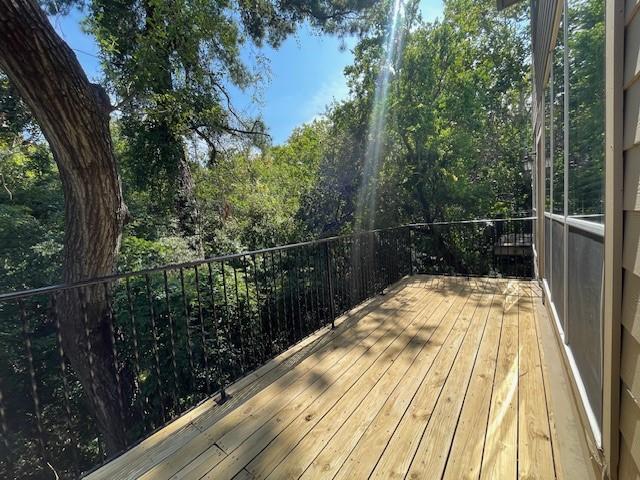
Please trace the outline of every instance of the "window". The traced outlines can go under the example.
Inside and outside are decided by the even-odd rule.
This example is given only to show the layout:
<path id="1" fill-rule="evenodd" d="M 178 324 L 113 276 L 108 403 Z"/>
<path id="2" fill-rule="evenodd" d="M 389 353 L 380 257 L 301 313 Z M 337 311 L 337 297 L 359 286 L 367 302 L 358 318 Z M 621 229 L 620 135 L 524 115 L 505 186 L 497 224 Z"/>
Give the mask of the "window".
<path id="1" fill-rule="evenodd" d="M 551 203 L 551 156 L 553 140 L 551 134 L 552 130 L 551 125 L 552 120 L 551 115 L 551 99 L 552 95 L 551 83 L 549 83 L 545 91 L 545 99 L 544 103 L 545 115 L 544 125 L 545 165 L 545 197 L 544 210 L 550 213 Z"/>
<path id="2" fill-rule="evenodd" d="M 557 42 L 553 56 L 552 80 L 553 86 L 553 192 L 552 213 L 564 215 L 564 158 L 565 148 L 564 144 L 565 140 L 564 129 L 565 124 L 564 117 L 565 110 L 564 105 L 565 100 L 564 75 L 564 55 L 565 55 L 563 30 L 564 18 L 560 25 Z"/>
<path id="3" fill-rule="evenodd" d="M 604 235 L 604 61 L 604 0 L 564 0 L 563 16 L 557 34 L 557 42 L 550 58 L 549 80 L 545 89 L 544 132 L 546 145 L 544 150 L 545 194 L 544 277 L 545 287 L 565 343 L 574 361 L 573 372 L 579 385 L 584 406 L 593 413 L 589 416 L 595 435 L 599 436 L 602 423 L 602 286 Z"/>
<path id="4" fill-rule="evenodd" d="M 603 223 L 604 204 L 604 21 L 604 0 L 569 0 L 568 18 L 569 96 L 569 189 L 568 193 L 569 207 L 568 215 Z"/>

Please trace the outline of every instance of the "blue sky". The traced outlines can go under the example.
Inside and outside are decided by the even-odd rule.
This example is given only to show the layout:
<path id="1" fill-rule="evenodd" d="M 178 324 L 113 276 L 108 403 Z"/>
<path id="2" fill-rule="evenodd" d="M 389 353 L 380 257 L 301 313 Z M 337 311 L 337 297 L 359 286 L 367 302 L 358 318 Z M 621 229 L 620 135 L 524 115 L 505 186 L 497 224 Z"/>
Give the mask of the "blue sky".
<path id="1" fill-rule="evenodd" d="M 354 59 L 350 49 L 355 43 L 353 39 L 341 40 L 335 37 L 318 34 L 303 26 L 297 34 L 287 39 L 278 50 L 263 48 L 260 53 L 269 59 L 269 78 L 261 84 L 257 92 L 258 102 L 252 92 L 233 91 L 234 102 L 239 110 L 252 115 L 261 114 L 272 136 L 275 145 L 285 141 L 294 128 L 322 114 L 332 101 L 344 99 L 348 93 L 343 70 Z M 58 32 L 74 50 L 80 62 L 91 80 L 98 81 L 101 75 L 99 66 L 97 45 L 92 37 L 82 32 L 80 24 L 83 14 L 73 11 L 69 16 L 51 18 L 52 23 Z M 442 14 L 442 0 L 421 0 L 420 8 L 424 19 L 432 20 Z M 248 49 L 242 54 L 249 60 L 255 53 Z"/>

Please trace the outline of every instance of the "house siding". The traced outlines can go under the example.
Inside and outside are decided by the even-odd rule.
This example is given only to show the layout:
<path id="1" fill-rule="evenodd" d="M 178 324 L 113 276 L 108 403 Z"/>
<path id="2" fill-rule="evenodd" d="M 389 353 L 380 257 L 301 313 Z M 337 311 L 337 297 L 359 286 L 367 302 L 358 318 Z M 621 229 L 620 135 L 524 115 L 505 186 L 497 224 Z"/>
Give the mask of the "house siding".
<path id="1" fill-rule="evenodd" d="M 640 479 L 640 27 L 639 0 L 627 0 L 625 4 L 625 39 L 624 62 L 624 122 L 623 126 L 624 170 L 623 202 L 624 214 L 623 259 L 623 278 L 620 374 L 620 434 L 618 470 L 618 478 L 626 480 Z"/>

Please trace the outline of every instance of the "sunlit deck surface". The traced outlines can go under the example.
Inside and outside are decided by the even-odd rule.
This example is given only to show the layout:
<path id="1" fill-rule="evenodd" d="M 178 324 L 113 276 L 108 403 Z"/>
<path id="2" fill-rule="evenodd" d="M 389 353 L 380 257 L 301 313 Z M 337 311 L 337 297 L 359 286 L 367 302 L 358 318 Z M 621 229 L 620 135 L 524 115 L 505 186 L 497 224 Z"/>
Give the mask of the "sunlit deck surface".
<path id="1" fill-rule="evenodd" d="M 250 478 L 337 478 L 344 479 L 377 478 L 453 479 L 470 478 L 590 478 L 588 451 L 579 432 L 576 410 L 549 319 L 542 306 L 540 289 L 535 282 L 498 279 L 477 279 L 413 276 L 395 285 L 388 292 L 340 318 L 336 329 L 317 332 L 230 388 L 232 399 L 220 406 L 210 399 L 122 456 L 91 474 L 88 478 L 211 479 Z"/>

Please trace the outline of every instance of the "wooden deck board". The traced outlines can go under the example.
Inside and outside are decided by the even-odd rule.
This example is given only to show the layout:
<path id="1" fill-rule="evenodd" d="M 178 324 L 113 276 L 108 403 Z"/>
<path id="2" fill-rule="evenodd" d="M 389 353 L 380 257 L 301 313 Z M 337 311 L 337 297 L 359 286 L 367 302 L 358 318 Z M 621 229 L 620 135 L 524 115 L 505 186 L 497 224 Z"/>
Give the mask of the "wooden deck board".
<path id="1" fill-rule="evenodd" d="M 532 303 L 528 298 L 520 303 L 519 322 L 520 352 L 519 370 L 518 421 L 519 430 L 518 435 L 518 474 L 519 478 L 532 479 L 555 479 L 555 473 L 547 408 L 536 329 L 534 321 Z"/>
<path id="2" fill-rule="evenodd" d="M 464 401 L 446 468 L 443 478 L 448 480 L 475 479 L 479 477 L 491 397 L 495 374 L 498 346 L 502 328 L 503 308 L 506 297 L 495 296 L 487 322 L 486 331 L 479 350 L 478 357 Z"/>
<path id="3" fill-rule="evenodd" d="M 461 349 L 468 353 L 473 350 L 477 332 L 482 330 L 483 312 L 487 302 L 491 302 L 491 296 L 473 294 L 471 301 L 466 304 L 454 329 L 441 349 L 436 358 L 433 366 L 414 397 L 373 471 L 371 477 L 375 479 L 404 478 L 411 466 L 422 441 L 425 430 L 431 422 L 432 415 L 451 372 L 454 368 L 457 356 Z M 337 478 L 355 478 L 346 473 Z"/>
<path id="4" fill-rule="evenodd" d="M 556 470 L 562 465 L 562 443 L 555 444 L 556 435 L 545 378 L 544 353 L 555 346 L 542 348 L 537 326 L 541 322 L 540 289 L 535 282 L 500 279 L 412 276 L 339 323 L 337 330 L 318 332 L 304 347 L 294 346 L 291 354 L 238 382 L 235 388 L 240 401 L 221 407 L 209 401 L 110 464 L 91 474 L 90 479 L 200 479 L 379 478 L 448 479 L 557 478 Z"/>
<path id="5" fill-rule="evenodd" d="M 518 298 L 507 297 L 510 301 L 506 301 L 504 307 L 503 327 L 499 346 L 498 357 L 484 447 L 480 478 L 485 479 L 508 478 L 516 478 L 517 470 L 517 453 L 518 441 L 517 437 L 518 379 L 518 349 L 519 345 L 518 330 Z"/>

